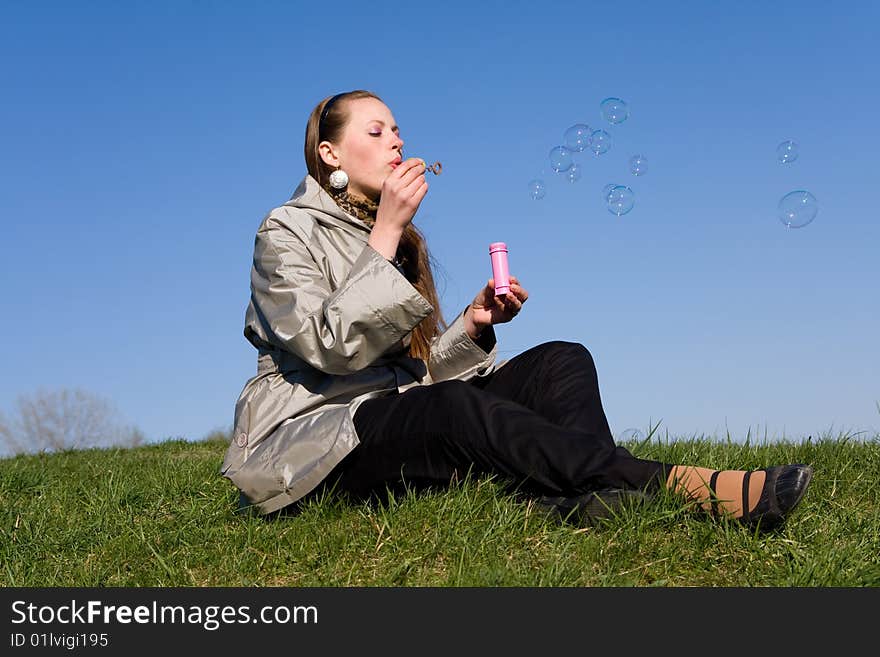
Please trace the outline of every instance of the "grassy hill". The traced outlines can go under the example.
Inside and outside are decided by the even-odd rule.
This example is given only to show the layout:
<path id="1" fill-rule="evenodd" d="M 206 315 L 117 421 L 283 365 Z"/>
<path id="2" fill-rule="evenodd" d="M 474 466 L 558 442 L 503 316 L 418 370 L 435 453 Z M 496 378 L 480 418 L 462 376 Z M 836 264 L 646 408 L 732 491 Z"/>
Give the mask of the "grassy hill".
<path id="1" fill-rule="evenodd" d="M 880 585 L 880 436 L 867 441 L 827 436 L 816 440 L 740 443 L 706 438 L 622 443 L 639 457 L 724 468 L 755 468 L 790 462 L 811 463 L 815 470 L 812 485 L 797 512 L 781 530 L 767 534 L 754 533 L 732 522 L 709 520 L 673 498 L 663 498 L 594 527 L 582 528 L 556 523 L 506 494 L 493 479 L 467 480 L 443 492 L 400 494 L 381 504 L 349 504 L 333 498 L 311 503 L 298 515 L 270 519 L 237 513 L 237 492 L 218 472 L 227 443 L 217 437 L 200 442 L 172 441 L 129 449 L 101 449 L 19 456 L 0 460 L 0 583 L 4 586 L 199 586 L 557 586 L 859 587 Z"/>

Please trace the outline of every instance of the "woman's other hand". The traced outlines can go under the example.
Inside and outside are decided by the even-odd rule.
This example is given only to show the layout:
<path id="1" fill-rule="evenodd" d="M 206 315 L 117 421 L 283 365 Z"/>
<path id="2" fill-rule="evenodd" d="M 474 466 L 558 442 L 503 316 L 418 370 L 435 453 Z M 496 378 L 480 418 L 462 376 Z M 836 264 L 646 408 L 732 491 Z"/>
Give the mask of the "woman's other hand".
<path id="1" fill-rule="evenodd" d="M 473 338 L 478 337 L 485 326 L 509 322 L 520 312 L 529 295 L 527 291 L 519 284 L 519 280 L 514 276 L 510 276 L 510 289 L 504 296 L 495 296 L 494 279 L 490 278 L 484 288 L 478 293 L 465 313 L 465 322 L 469 335 Z"/>

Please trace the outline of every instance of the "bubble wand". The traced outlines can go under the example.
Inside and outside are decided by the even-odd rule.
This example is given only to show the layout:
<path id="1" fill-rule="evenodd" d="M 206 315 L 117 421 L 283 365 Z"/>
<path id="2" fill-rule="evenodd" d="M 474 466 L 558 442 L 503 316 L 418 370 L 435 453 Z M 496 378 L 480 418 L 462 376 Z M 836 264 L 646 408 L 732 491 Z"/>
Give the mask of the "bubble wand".
<path id="1" fill-rule="evenodd" d="M 424 159 L 418 158 L 421 160 L 427 171 L 430 171 L 436 175 L 440 174 L 442 170 L 442 164 L 439 162 L 435 162 L 429 166 Z"/>

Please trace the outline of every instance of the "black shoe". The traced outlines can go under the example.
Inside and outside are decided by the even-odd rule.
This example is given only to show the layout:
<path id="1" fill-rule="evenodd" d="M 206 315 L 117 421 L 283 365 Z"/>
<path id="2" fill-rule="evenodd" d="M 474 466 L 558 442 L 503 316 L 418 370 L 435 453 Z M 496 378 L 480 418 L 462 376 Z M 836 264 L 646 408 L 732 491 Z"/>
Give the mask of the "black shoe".
<path id="1" fill-rule="evenodd" d="M 603 489 L 581 495 L 569 497 L 565 496 L 542 496 L 534 500 L 535 506 L 551 517 L 559 521 L 582 526 L 590 526 L 595 524 L 598 520 L 610 518 L 627 506 L 641 503 L 649 499 L 648 495 L 638 490 L 628 489 Z"/>
<path id="2" fill-rule="evenodd" d="M 764 469 L 766 478 L 758 504 L 751 512 L 745 509 L 743 515 L 737 520 L 745 524 L 767 530 L 777 527 L 789 516 L 802 499 L 811 480 L 813 471 L 812 466 L 801 464 L 791 464 Z M 748 500 L 749 481 L 751 472 L 746 472 L 743 482 L 743 499 Z"/>

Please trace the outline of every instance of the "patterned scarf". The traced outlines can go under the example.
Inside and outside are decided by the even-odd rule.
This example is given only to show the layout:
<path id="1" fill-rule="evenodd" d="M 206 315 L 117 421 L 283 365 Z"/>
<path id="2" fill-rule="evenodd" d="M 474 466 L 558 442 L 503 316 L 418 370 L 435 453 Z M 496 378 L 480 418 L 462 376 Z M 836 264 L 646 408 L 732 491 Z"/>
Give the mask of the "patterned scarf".
<path id="1" fill-rule="evenodd" d="M 326 183 L 323 187 L 331 196 L 340 208 L 347 213 L 360 219 L 371 229 L 375 225 L 378 204 L 364 197 L 352 195 L 346 190 L 337 190 Z M 392 262 L 405 277 L 412 282 L 416 280 L 416 275 L 409 272 L 406 264 L 409 260 L 401 252 L 399 247 Z"/>
<path id="2" fill-rule="evenodd" d="M 368 227 L 372 228 L 375 223 L 378 204 L 373 202 L 369 199 L 351 194 L 346 190 L 339 190 L 332 188 L 329 184 L 325 184 L 323 187 L 331 196 L 340 208 L 347 213 L 356 217 L 366 223 Z"/>

